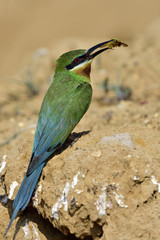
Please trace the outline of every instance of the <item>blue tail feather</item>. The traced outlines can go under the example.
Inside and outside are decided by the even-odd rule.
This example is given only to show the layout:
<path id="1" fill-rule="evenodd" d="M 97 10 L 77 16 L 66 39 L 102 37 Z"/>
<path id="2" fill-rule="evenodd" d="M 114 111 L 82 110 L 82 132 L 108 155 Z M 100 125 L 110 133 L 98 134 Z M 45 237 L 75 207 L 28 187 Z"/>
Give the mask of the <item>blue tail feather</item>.
<path id="1" fill-rule="evenodd" d="M 29 175 L 26 174 L 17 194 L 14 201 L 13 206 L 14 210 L 10 221 L 8 226 L 5 232 L 4 236 L 6 236 L 7 233 L 9 229 L 10 228 L 13 221 L 16 217 L 19 210 L 21 210 L 23 211 L 27 206 L 30 200 L 36 185 L 43 168 L 45 164 L 45 162 L 43 162 L 36 170 Z"/>
<path id="2" fill-rule="evenodd" d="M 10 221 L 8 226 L 3 236 L 4 237 L 5 237 L 7 233 L 10 228 L 12 223 L 16 217 L 19 210 L 19 206 L 17 206 L 14 210 Z"/>

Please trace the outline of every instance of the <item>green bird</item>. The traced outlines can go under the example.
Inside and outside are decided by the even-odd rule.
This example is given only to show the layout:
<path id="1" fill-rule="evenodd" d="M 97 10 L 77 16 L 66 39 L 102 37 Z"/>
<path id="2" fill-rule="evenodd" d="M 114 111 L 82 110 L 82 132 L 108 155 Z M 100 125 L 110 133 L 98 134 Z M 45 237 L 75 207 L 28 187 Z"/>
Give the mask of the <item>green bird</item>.
<path id="1" fill-rule="evenodd" d="M 68 52 L 63 54 L 57 61 L 54 78 L 44 98 L 41 108 L 35 134 L 31 159 L 25 176 L 13 203 L 13 214 L 4 235 L 6 235 L 19 210 L 23 211 L 27 206 L 31 198 L 36 185 L 46 161 L 49 157 L 57 148 L 61 147 L 71 132 L 86 112 L 90 104 L 92 96 L 92 88 L 90 82 L 91 63 L 94 58 L 105 50 L 118 46 L 128 46 L 117 39 L 114 39 L 100 43 L 87 50 L 81 49 Z M 96 51 L 99 47 L 100 49 Z"/>

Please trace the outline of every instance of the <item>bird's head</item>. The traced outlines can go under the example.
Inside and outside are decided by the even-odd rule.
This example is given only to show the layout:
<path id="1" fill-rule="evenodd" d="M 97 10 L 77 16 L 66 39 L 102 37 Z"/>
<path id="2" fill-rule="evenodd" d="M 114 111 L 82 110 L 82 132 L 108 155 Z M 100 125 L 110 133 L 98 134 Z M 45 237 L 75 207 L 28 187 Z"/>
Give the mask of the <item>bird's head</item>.
<path id="1" fill-rule="evenodd" d="M 128 45 L 124 43 L 117 39 L 111 39 L 113 40 L 106 41 L 98 44 L 92 47 L 87 50 L 83 49 L 70 51 L 61 55 L 59 59 L 57 60 L 56 71 L 56 72 L 65 71 L 70 71 L 76 74 L 90 78 L 91 65 L 92 61 L 94 58 L 95 57 L 104 51 L 108 49 L 111 49 L 117 46 L 119 46 L 118 47 L 122 45 L 126 47 Z M 98 50 L 96 49 L 101 48 Z"/>

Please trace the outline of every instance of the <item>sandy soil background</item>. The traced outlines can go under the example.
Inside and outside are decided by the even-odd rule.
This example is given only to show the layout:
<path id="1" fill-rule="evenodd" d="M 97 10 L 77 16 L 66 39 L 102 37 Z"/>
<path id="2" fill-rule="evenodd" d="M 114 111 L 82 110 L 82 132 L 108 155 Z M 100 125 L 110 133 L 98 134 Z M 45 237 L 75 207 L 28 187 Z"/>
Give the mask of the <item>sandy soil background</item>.
<path id="1" fill-rule="evenodd" d="M 160 70 L 159 66 L 160 58 L 160 1 L 130 1 L 122 0 L 114 2 L 102 1 L 25 1 L 14 0 L 16 1 L 0 1 L 0 26 L 1 30 L 0 47 L 0 148 L 0 201 L 0 240 L 3 235 L 12 214 L 12 203 L 18 189 L 17 185 L 12 193 L 12 183 L 20 184 L 25 174 L 30 158 L 37 119 L 41 103 L 54 73 L 56 59 L 64 52 L 73 49 L 88 48 L 99 42 L 116 37 L 128 43 L 129 47 L 106 52 L 95 60 L 93 64 L 91 77 L 94 94 L 91 106 L 87 113 L 75 129 L 74 133 L 83 133 L 73 145 L 65 145 L 65 149 L 50 160 L 45 167 L 39 182 L 36 193 L 29 206 L 22 215 L 15 220 L 8 234 L 6 239 L 54 239 L 58 240 L 77 239 L 124 240 L 137 239 L 148 240 L 152 239 L 158 240 L 160 235 L 160 179 L 159 175 L 160 163 Z M 68 185 L 69 190 L 65 201 L 62 196 Z M 57 206 L 58 217 L 56 217 L 55 206 Z"/>

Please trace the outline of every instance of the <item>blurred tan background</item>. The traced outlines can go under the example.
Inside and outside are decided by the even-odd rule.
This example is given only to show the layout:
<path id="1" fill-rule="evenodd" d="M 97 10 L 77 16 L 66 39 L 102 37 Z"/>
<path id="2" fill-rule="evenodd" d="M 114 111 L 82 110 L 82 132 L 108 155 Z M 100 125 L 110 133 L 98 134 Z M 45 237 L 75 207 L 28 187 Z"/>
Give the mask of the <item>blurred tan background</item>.
<path id="1" fill-rule="evenodd" d="M 25 59 L 35 50 L 42 47 L 52 48 L 56 48 L 56 44 L 71 38 L 88 39 L 92 42 L 92 39 L 99 39 L 101 41 L 115 37 L 121 38 L 124 40 L 132 38 L 134 34 L 140 31 L 144 28 L 160 15 L 160 0 L 136 0 L 132 1 L 126 0 L 117 0 L 113 1 L 101 0 L 80 0 L 82 1 L 70 0 L 67 1 L 63 0 L 39 0 L 35 1 L 23 0 L 0 0 L 0 72 L 0 79 L 11 76 L 17 72 L 24 63 Z M 61 49 L 58 49 L 59 53 L 62 54 Z M 83 49 L 86 46 L 82 46 Z"/>
<path id="2" fill-rule="evenodd" d="M 68 148 L 46 164 L 39 183 L 42 188 L 38 193 L 38 203 L 36 211 L 31 207 L 15 220 L 7 236 L 10 239 L 21 240 L 26 238 L 25 229 L 29 229 L 28 239 L 56 240 L 72 238 L 62 236 L 58 231 L 55 237 L 53 225 L 66 233 L 70 231 L 77 236 L 85 237 L 84 228 L 90 239 L 108 240 L 123 239 L 127 235 L 127 239 L 142 240 L 160 239 L 159 217 L 160 209 L 160 195 L 158 191 L 160 180 L 159 170 L 160 166 L 160 57 L 160 0 L 117 0 L 113 1 L 101 0 L 0 0 L 0 148 L 0 195 L 5 197 L 0 199 L 0 231 L 0 239 L 1 239 L 9 222 L 12 210 L 11 206 L 16 194 L 18 186 L 10 197 L 11 188 L 13 180 L 20 184 L 25 174 L 30 159 L 35 131 L 36 124 L 41 103 L 51 82 L 55 67 L 56 58 L 66 51 L 77 48 L 88 48 L 99 42 L 117 37 L 128 44 L 129 48 L 119 48 L 114 51 L 108 51 L 95 60 L 92 66 L 91 82 L 93 89 L 93 96 L 91 106 L 86 114 L 74 130 L 77 134 L 91 130 L 89 134 L 78 139 L 73 146 Z M 60 221 L 55 223 L 51 215 L 54 204 L 59 201 L 61 194 L 66 182 L 70 183 L 77 176 L 78 185 L 73 196 L 70 188 L 68 204 L 70 204 L 74 196 L 77 204 L 71 211 L 60 210 Z M 100 219 L 95 203 L 100 206 L 105 205 L 107 215 Z M 115 141 L 102 146 L 99 142 L 107 136 Z M 7 203 L 1 203 L 7 196 L 11 198 Z M 133 144 L 135 148 L 125 147 L 126 143 Z M 85 178 L 79 177 L 79 171 L 84 173 Z M 49 219 L 53 223 L 49 224 L 42 216 Z M 76 193 L 77 189 L 82 189 L 81 194 Z M 5 162 L 6 164 L 2 172 L 2 167 Z M 71 210 L 73 205 L 68 205 Z M 129 137 L 125 138 L 126 133 Z"/>

